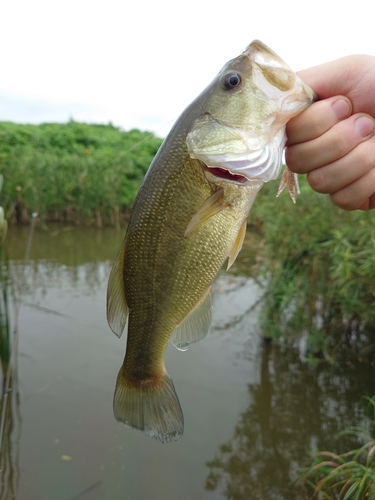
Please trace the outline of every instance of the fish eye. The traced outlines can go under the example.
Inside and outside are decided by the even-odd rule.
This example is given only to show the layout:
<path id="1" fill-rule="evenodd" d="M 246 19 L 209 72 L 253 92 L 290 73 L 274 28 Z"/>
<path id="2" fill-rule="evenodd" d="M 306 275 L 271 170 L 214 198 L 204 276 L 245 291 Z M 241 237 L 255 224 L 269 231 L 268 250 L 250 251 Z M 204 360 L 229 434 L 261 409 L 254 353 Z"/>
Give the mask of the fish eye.
<path id="1" fill-rule="evenodd" d="M 235 88 L 239 86 L 241 82 L 241 78 L 239 74 L 236 72 L 231 72 L 227 74 L 226 74 L 223 79 L 223 84 L 226 89 L 230 90 Z"/>

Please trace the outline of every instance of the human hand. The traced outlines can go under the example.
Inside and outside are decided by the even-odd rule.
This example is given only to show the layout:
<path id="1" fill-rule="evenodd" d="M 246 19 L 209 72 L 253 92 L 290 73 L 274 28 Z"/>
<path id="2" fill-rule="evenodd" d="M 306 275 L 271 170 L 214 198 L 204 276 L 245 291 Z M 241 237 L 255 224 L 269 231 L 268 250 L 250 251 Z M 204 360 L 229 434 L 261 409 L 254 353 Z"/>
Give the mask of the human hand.
<path id="1" fill-rule="evenodd" d="M 286 162 L 290 170 L 297 173 L 306 173 L 309 184 L 317 192 L 329 194 L 333 203 L 343 209 L 352 210 L 359 209 L 366 210 L 375 209 L 375 57 L 362 55 L 347 57 L 302 71 L 297 74 L 317 93 L 321 100 L 316 102 L 299 115 L 287 123 L 287 139 Z"/>

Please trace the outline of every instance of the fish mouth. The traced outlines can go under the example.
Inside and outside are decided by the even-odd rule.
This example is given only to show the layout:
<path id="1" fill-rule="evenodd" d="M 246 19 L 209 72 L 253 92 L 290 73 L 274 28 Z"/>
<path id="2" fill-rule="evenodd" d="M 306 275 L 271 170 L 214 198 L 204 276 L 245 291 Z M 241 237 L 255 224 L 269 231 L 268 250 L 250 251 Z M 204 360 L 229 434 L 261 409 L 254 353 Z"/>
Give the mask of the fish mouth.
<path id="1" fill-rule="evenodd" d="M 216 177 L 240 184 L 244 184 L 248 182 L 248 180 L 245 176 L 238 174 L 234 174 L 227 170 L 221 167 L 211 167 L 207 165 L 205 165 L 207 171 L 209 172 Z"/>

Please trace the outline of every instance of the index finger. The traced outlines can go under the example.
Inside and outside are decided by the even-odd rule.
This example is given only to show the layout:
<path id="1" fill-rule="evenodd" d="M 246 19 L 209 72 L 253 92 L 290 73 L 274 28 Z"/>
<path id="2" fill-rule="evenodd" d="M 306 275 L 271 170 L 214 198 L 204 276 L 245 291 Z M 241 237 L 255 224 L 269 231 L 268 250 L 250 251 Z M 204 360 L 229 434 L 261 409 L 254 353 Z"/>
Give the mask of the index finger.
<path id="1" fill-rule="evenodd" d="M 344 96 L 335 96 L 321 101 L 317 101 L 305 110 L 299 115 L 293 118 L 287 123 L 286 130 L 288 139 L 287 146 L 315 139 L 322 135 L 340 121 L 351 115 L 352 111 L 352 105 L 350 100 Z"/>

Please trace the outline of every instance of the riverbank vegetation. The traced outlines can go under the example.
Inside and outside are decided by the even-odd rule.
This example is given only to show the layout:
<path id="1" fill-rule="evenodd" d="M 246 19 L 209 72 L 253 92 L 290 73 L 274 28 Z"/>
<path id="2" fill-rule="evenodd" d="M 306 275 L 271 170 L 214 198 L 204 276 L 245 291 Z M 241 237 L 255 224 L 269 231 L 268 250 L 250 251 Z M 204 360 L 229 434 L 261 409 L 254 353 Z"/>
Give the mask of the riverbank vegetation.
<path id="1" fill-rule="evenodd" d="M 375 212 L 347 212 L 335 207 L 326 196 L 313 192 L 302 176 L 301 193 L 294 206 L 286 192 L 276 199 L 277 181 L 266 184 L 259 193 L 249 217 L 249 226 L 256 231 L 257 237 L 245 240 L 247 245 L 252 244 L 257 264 L 245 263 L 246 270 L 236 263 L 231 270 L 252 275 L 265 284 L 260 317 L 260 328 L 265 339 L 282 339 L 282 343 L 298 344 L 301 352 L 314 362 L 339 360 L 341 366 L 352 366 L 353 355 L 357 362 L 370 368 L 375 359 Z M 22 125 L 0 122 L 0 245 L 6 234 L 6 218 L 13 224 L 30 222 L 33 212 L 38 212 L 42 225 L 51 221 L 64 222 L 67 226 L 80 225 L 119 225 L 126 220 L 142 180 L 162 141 L 154 135 L 136 130 L 125 132 L 111 125 L 89 125 L 71 121 L 65 124 Z M 359 446 L 349 451 L 325 451 L 316 453 L 308 466 L 300 472 L 300 484 L 309 489 L 314 498 L 338 499 L 373 498 L 375 494 L 375 440 L 374 436 L 375 415 L 366 429 L 350 429 L 339 436 L 339 447 L 348 436 L 354 437 Z M 232 449 L 223 447 L 222 462 L 212 462 L 215 474 L 225 462 L 225 455 Z M 1 343 L 4 360 L 8 355 L 9 332 L 5 328 L 6 340 Z M 0 297 L 1 310 L 6 312 L 7 296 L 5 287 Z M 216 476 L 210 475 L 209 489 L 216 487 Z M 254 419 L 252 415 L 248 420 L 254 429 Z M 369 401 L 375 410 L 375 397 Z M 257 448 L 251 444 L 251 454 Z"/>
<path id="2" fill-rule="evenodd" d="M 258 265 L 250 271 L 253 275 L 264 277 L 267 284 L 262 315 L 262 331 L 265 338 L 305 339 L 306 351 L 314 358 L 333 359 L 340 346 L 348 347 L 363 359 L 375 350 L 375 251 L 375 212 L 347 212 L 333 206 L 328 197 L 313 192 L 302 176 L 301 181 L 301 193 L 294 206 L 286 192 L 276 199 L 277 181 L 266 184 L 261 190 L 250 213 L 249 225 L 258 230 L 262 240 L 254 244 Z M 94 225 L 117 225 L 126 220 L 141 182 L 162 140 L 151 134 L 134 130 L 125 132 L 111 125 L 90 125 L 72 121 L 62 124 L 24 125 L 0 122 L 0 173 L 5 177 L 0 203 L 5 209 L 7 219 L 14 223 L 28 223 L 33 212 L 38 212 L 41 222 L 59 221 L 71 224 Z"/>
<path id="3" fill-rule="evenodd" d="M 314 454 L 310 463 L 306 468 L 299 470 L 297 482 L 305 484 L 308 489 L 313 492 L 311 499 L 342 500 L 354 500 L 373 499 L 375 495 L 375 439 L 374 435 L 375 423 L 375 396 L 371 398 L 366 397 L 373 414 L 371 418 L 366 418 L 364 427 L 356 427 L 347 429 L 336 435 L 339 440 L 347 436 L 353 437 L 359 447 L 340 454 L 327 451 L 320 451 Z"/>
<path id="4" fill-rule="evenodd" d="M 364 359 L 374 354 L 375 341 L 375 211 L 365 212 L 360 211 L 348 212 L 335 207 L 327 196 L 313 192 L 303 177 L 301 183 L 301 192 L 295 207 L 285 192 L 275 200 L 276 186 L 271 183 L 263 187 L 250 214 L 250 222 L 260 228 L 263 240 L 259 253 L 259 261 L 256 272 L 266 278 L 267 284 L 261 318 L 263 335 L 267 338 L 283 337 L 293 341 L 304 341 L 306 351 L 315 358 L 333 359 L 341 346 Z"/>
<path id="5" fill-rule="evenodd" d="M 130 209 L 141 182 L 150 164 L 162 141 L 152 134 L 135 130 L 125 132 L 111 125 L 90 125 L 71 121 L 64 124 L 25 125 L 6 122 L 0 122 L 0 172 L 4 177 L 4 189 L 2 195 L 2 203 L 5 207 L 7 217 L 14 223 L 29 223 L 32 212 L 38 212 L 42 221 L 54 221 L 81 224 L 96 224 L 99 228 L 104 224 L 118 225 L 126 212 Z"/>

